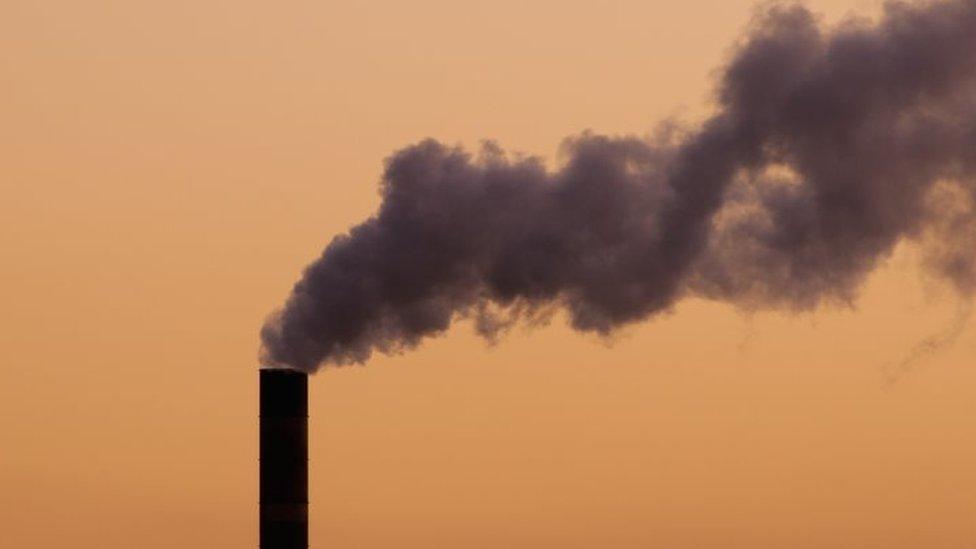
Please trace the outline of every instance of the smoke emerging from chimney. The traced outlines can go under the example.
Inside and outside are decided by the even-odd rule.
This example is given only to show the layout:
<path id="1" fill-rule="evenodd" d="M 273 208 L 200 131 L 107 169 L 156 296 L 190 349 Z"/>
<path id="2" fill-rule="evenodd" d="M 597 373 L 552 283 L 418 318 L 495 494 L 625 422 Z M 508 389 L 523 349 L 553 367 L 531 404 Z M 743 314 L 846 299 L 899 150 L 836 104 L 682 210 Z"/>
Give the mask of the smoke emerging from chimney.
<path id="1" fill-rule="evenodd" d="M 386 161 L 379 212 L 331 242 L 295 286 L 285 306 L 270 317 L 262 332 L 262 363 L 312 371 L 324 365 L 364 362 L 374 352 L 400 352 L 444 331 L 457 319 L 472 318 L 480 333 L 492 338 L 519 321 L 543 319 L 554 310 L 565 309 L 574 329 L 604 334 L 667 310 L 683 297 L 698 296 L 749 308 L 809 309 L 824 303 L 851 301 L 866 276 L 904 239 L 919 243 L 926 252 L 926 264 L 969 296 L 976 284 L 976 1 L 944 0 L 924 3 L 890 2 L 877 22 L 853 21 L 825 30 L 807 9 L 789 4 L 764 9 L 721 73 L 714 114 L 697 128 L 663 128 L 654 138 L 610 137 L 585 132 L 564 142 L 564 162 L 553 172 L 538 159 L 510 155 L 490 143 L 475 154 L 430 139 L 398 151 Z"/>

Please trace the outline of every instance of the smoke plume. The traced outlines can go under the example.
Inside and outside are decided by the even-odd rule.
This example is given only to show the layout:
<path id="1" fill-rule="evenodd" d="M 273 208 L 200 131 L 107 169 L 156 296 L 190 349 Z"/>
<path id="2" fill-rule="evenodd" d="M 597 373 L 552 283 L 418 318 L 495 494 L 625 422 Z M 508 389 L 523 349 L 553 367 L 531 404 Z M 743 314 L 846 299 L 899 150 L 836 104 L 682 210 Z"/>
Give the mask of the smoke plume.
<path id="1" fill-rule="evenodd" d="M 653 138 L 611 137 L 585 133 L 565 141 L 563 164 L 551 171 L 539 159 L 509 155 L 491 143 L 475 154 L 428 139 L 389 156 L 381 184 L 382 202 L 376 214 L 332 241 L 296 284 L 284 307 L 270 317 L 262 331 L 262 364 L 312 370 L 324 365 L 363 362 L 374 352 L 398 352 L 445 331 L 456 319 L 469 318 L 489 338 L 520 321 L 543 318 L 553 310 L 564 308 L 574 329 L 604 334 L 667 310 L 683 297 L 698 296 L 749 308 L 809 309 L 825 303 L 852 301 L 866 276 L 906 238 L 929 249 L 926 264 L 969 296 L 976 284 L 976 0 L 943 0 L 922 3 L 889 2 L 878 21 L 852 20 L 826 30 L 809 10 L 795 4 L 764 8 L 720 74 L 713 115 L 695 128 L 662 130 Z"/>

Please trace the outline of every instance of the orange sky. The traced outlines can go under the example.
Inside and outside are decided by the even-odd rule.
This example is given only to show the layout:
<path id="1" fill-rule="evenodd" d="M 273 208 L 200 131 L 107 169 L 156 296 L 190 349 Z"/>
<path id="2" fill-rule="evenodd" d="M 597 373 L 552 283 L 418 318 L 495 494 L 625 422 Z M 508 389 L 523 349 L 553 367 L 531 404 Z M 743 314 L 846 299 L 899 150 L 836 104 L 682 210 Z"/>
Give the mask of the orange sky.
<path id="1" fill-rule="evenodd" d="M 707 109 L 713 72 L 751 15 L 750 0 L 616 1 L 379 2 L 121 1 L 11 0 L 0 5 L 0 311 L 0 546 L 58 548 L 256 547 L 257 540 L 257 329 L 325 242 L 375 209 L 381 160 L 394 149 L 427 136 L 473 146 L 488 136 L 511 149 L 553 157 L 561 138 L 588 128 L 607 133 L 646 133 L 664 116 L 695 117 Z M 792 316 L 768 313 L 746 317 L 721 305 L 685 301 L 673 314 L 622 332 L 613 344 L 567 331 L 560 319 L 548 328 L 517 332 L 489 348 L 465 324 L 407 356 L 375 358 L 368 367 L 326 371 L 311 380 L 312 546 L 339 549 L 811 548 L 962 549 L 976 547 L 976 444 L 972 403 L 976 381 L 976 331 L 969 327 L 954 346 L 887 388 L 880 369 L 951 323 L 957 307 L 943 288 L 920 275 L 912 249 L 904 247 L 871 279 L 856 309 Z M 877 1 L 809 1 L 832 21 L 850 12 L 870 14 Z"/>

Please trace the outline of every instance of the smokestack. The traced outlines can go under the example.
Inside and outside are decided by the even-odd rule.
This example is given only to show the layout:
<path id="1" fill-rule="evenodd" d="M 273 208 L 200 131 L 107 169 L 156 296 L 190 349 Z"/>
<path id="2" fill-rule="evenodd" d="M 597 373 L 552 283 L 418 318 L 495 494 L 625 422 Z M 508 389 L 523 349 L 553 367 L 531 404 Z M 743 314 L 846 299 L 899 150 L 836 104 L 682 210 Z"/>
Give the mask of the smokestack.
<path id="1" fill-rule="evenodd" d="M 306 549 L 308 545 L 308 491 L 307 374 L 295 370 L 275 369 L 261 369 L 260 377 L 260 549 Z"/>

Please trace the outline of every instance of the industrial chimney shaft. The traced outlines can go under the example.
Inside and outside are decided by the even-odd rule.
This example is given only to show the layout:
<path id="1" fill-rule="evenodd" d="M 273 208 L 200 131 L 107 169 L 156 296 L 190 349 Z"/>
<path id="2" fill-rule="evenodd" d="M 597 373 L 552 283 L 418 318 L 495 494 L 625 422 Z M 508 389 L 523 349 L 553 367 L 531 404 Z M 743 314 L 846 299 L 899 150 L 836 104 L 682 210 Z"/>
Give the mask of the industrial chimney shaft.
<path id="1" fill-rule="evenodd" d="M 261 369 L 260 374 L 260 529 L 259 536 L 261 549 L 306 549 L 308 545 L 308 491 L 307 374 L 299 371 L 279 369 Z"/>

